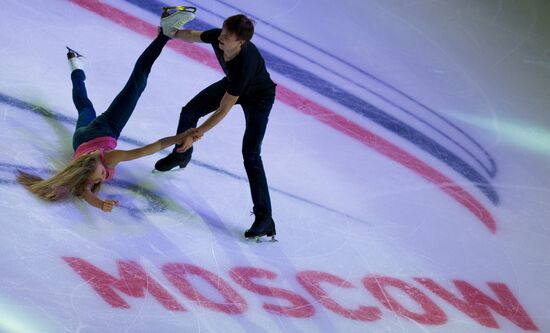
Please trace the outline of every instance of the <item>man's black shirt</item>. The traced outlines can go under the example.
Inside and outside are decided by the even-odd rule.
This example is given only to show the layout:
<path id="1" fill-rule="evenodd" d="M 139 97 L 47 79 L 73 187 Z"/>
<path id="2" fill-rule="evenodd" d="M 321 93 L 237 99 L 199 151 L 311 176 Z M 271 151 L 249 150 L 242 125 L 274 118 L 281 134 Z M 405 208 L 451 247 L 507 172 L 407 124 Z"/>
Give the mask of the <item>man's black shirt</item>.
<path id="1" fill-rule="evenodd" d="M 234 96 L 241 96 L 273 91 L 275 85 L 266 69 L 265 62 L 255 45 L 249 41 L 243 45 L 238 55 L 229 61 L 224 61 L 223 52 L 219 47 L 219 43 L 218 38 L 221 33 L 221 29 L 212 29 L 203 32 L 200 37 L 203 42 L 211 44 L 218 60 L 228 80 L 229 84 L 227 88 L 227 93 Z"/>

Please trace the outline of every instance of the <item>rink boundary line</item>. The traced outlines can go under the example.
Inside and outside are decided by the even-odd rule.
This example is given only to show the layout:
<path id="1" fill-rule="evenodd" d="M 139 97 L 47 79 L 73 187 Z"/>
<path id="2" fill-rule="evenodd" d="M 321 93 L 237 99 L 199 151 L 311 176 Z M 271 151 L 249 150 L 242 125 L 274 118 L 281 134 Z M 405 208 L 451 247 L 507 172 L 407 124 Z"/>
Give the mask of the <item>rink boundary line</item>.
<path id="1" fill-rule="evenodd" d="M 50 118 L 65 124 L 76 125 L 76 118 L 69 117 L 57 112 L 40 107 L 0 92 L 0 103 L 1 103 L 45 117 Z M 123 180 L 113 179 L 107 184 L 135 192 L 143 196 L 152 208 L 143 210 L 137 209 L 130 207 L 121 207 L 128 209 L 130 215 L 135 216 L 134 211 L 149 212 L 161 212 L 165 210 L 166 205 L 161 197 L 150 190 Z M 354 221 L 369 225 L 370 223 L 348 214 L 283 190 L 269 186 L 270 190 L 281 194 L 290 198 L 339 215 Z M 248 183 L 248 179 L 213 165 L 195 159 L 191 159 L 190 163 L 214 172 Z M 0 168 L 17 170 L 18 169 L 42 173 L 53 173 L 54 170 L 43 168 L 39 168 L 22 165 L 18 165 L 0 161 Z M 122 135 L 117 140 L 137 146 L 143 146 L 147 143 Z M 11 182 L 7 181 L 5 183 L 0 176 L 0 185 L 17 185 L 15 181 Z M 157 200 L 149 200 L 149 197 L 155 197 Z M 169 149 L 164 149 L 163 152 L 169 152 Z"/>
<path id="2" fill-rule="evenodd" d="M 344 134 L 356 139 L 367 146 L 416 173 L 428 181 L 434 184 L 462 205 L 481 221 L 492 233 L 496 233 L 496 223 L 488 210 L 473 196 L 449 178 L 416 157 L 392 143 L 370 131 L 365 129 L 342 116 L 279 84 L 277 98 L 286 104 L 307 115 L 311 115 L 317 120 Z M 77 5 L 139 34 L 154 38 L 158 32 L 158 27 L 109 5 L 95 0 L 68 0 Z M 220 70 L 216 58 L 208 51 L 200 47 L 190 44 L 178 43 L 167 46 L 185 56 L 200 62 L 214 69 Z"/>

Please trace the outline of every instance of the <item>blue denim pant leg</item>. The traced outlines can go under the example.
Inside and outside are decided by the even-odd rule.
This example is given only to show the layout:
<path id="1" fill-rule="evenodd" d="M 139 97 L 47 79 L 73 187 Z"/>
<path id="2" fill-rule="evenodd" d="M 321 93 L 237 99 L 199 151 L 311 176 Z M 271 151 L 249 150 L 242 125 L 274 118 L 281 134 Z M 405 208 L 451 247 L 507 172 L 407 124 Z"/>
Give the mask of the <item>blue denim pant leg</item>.
<path id="1" fill-rule="evenodd" d="M 137 61 L 127 83 L 108 108 L 104 113 L 97 117 L 98 122 L 110 127 L 112 136 L 117 140 L 122 130 L 131 116 L 135 108 L 137 103 L 147 84 L 147 80 L 151 70 L 152 66 L 160 54 L 163 48 L 170 39 L 161 33 L 156 37 L 140 56 Z"/>
<path id="2" fill-rule="evenodd" d="M 71 73 L 72 89 L 72 96 L 73 102 L 78 111 L 78 117 L 76 125 L 76 129 L 86 126 L 90 123 L 96 118 L 96 114 L 92 102 L 88 99 L 86 87 L 84 82 L 86 78 L 84 71 L 80 69 L 76 69 Z"/>
<path id="3" fill-rule="evenodd" d="M 72 89 L 72 96 L 75 107 L 77 108 L 78 114 L 75 131 L 73 137 L 73 149 L 76 150 L 81 143 L 88 141 L 96 137 L 105 135 L 104 131 L 106 134 L 105 127 L 102 132 L 99 124 L 94 125 L 96 117 L 96 113 L 92 103 L 89 99 L 87 95 L 86 87 L 84 82 L 86 78 L 84 71 L 78 68 L 71 73 Z"/>

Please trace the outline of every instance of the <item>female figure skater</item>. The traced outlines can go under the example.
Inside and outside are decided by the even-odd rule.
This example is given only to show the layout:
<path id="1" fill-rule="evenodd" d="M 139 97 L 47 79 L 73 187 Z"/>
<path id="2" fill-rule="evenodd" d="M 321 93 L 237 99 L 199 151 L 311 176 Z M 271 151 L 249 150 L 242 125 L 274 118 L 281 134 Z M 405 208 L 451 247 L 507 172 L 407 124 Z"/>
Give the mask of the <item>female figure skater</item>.
<path id="1" fill-rule="evenodd" d="M 115 173 L 115 168 L 118 163 L 132 160 L 155 153 L 167 147 L 183 141 L 189 137 L 192 142 L 198 140 L 200 135 L 184 132 L 174 136 L 163 138 L 155 142 L 133 150 L 116 150 L 117 141 L 123 128 L 131 116 L 140 97 L 146 86 L 148 76 L 152 66 L 166 44 L 181 26 L 194 18 L 194 9 L 181 8 L 161 19 L 161 27 L 158 35 L 139 57 L 127 83 L 105 112 L 97 117 L 92 102 L 88 99 L 85 84 L 85 75 L 78 58 L 81 56 L 75 51 L 68 48 L 67 56 L 72 70 L 71 77 L 73 86 L 72 91 L 73 101 L 79 113 L 73 138 L 74 159 L 62 170 L 46 180 L 19 170 L 17 180 L 31 192 L 44 200 L 55 201 L 72 196 L 81 197 L 89 204 L 106 212 L 110 212 L 119 202 L 115 200 L 102 200 L 96 195 L 103 181 L 111 180 Z"/>

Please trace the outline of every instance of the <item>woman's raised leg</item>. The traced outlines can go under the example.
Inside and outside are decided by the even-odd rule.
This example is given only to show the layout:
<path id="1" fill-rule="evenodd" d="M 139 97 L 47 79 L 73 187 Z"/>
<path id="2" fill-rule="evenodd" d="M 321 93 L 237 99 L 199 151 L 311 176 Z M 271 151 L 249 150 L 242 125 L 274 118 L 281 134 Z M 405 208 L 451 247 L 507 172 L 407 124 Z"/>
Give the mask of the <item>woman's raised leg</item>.
<path id="1" fill-rule="evenodd" d="M 163 48 L 170 39 L 160 32 L 159 34 L 140 56 L 137 61 L 131 74 L 129 79 L 124 87 L 104 113 L 98 117 L 98 120 L 105 121 L 111 128 L 113 132 L 113 136 L 118 137 L 132 114 L 139 99 L 146 86 L 148 77 L 153 64 L 160 54 Z"/>

